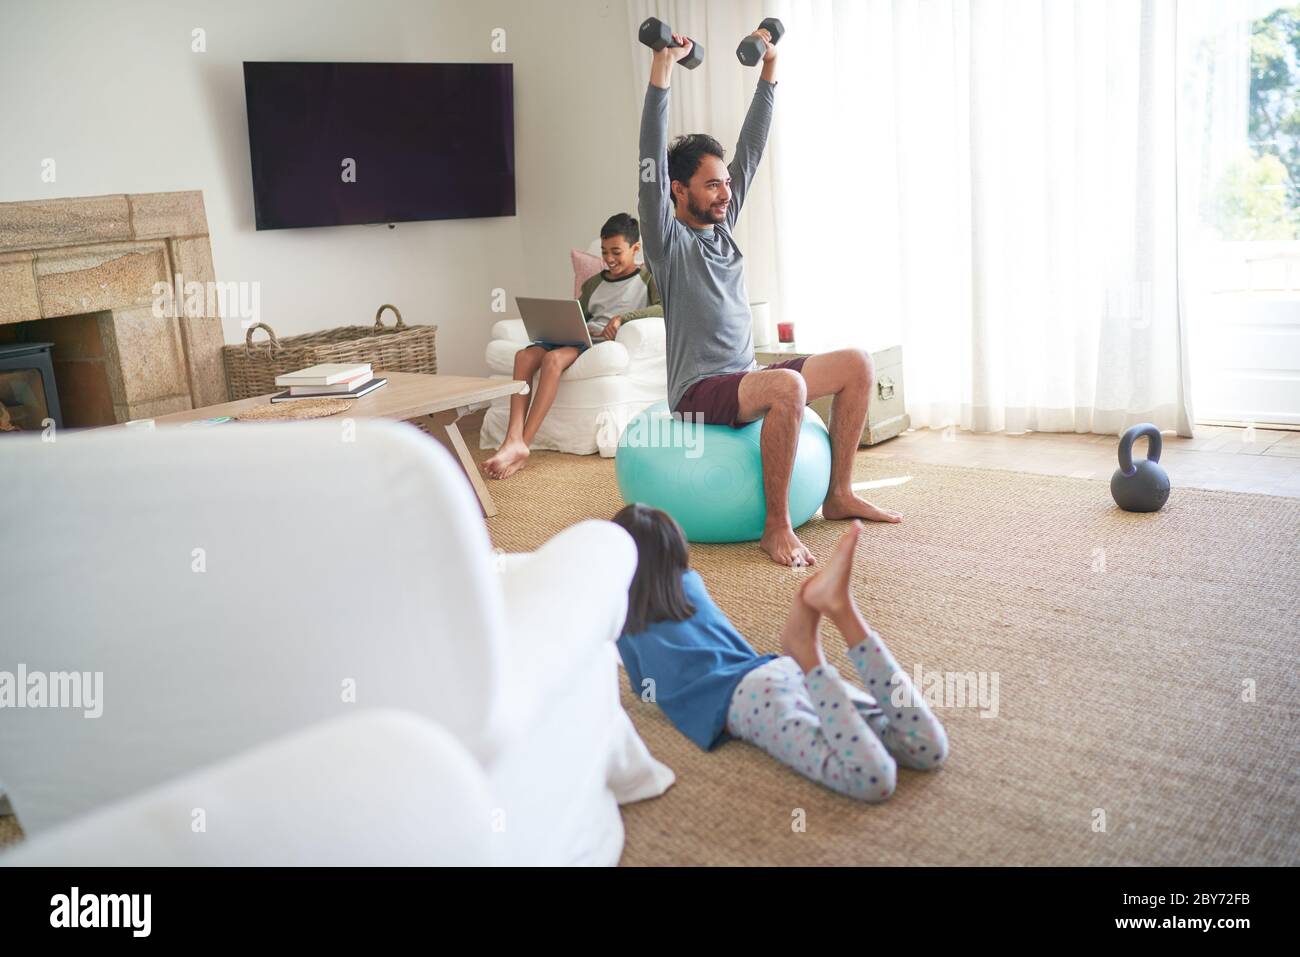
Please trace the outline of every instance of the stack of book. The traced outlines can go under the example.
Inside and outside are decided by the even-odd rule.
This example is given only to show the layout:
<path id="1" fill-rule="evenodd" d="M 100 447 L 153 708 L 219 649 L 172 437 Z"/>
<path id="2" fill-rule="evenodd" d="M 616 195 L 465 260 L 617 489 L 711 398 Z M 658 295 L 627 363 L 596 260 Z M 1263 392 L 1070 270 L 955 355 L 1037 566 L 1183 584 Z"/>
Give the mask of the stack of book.
<path id="1" fill-rule="evenodd" d="M 275 384 L 288 390 L 270 397 L 272 403 L 308 399 L 330 398 L 353 399 L 363 396 L 385 385 L 387 380 L 383 378 L 375 378 L 370 363 L 325 363 L 277 376 Z"/>

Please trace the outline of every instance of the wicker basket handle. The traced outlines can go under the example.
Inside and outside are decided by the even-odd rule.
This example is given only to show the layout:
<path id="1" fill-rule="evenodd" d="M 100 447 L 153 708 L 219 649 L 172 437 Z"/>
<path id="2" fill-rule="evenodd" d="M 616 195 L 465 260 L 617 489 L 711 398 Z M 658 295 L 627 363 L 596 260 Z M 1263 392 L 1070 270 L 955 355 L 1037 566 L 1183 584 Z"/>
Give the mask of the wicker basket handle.
<path id="1" fill-rule="evenodd" d="M 265 330 L 269 337 L 269 344 L 272 350 L 277 351 L 281 349 L 276 335 L 270 326 L 261 322 L 257 322 L 248 329 L 246 336 L 246 351 L 251 351 L 252 345 L 252 338 L 255 331 L 260 328 Z"/>
<path id="2" fill-rule="evenodd" d="M 378 308 L 375 319 L 375 332 L 386 328 L 383 324 L 381 319 L 382 315 L 385 310 L 390 310 L 396 315 L 396 320 L 394 328 L 401 329 L 406 327 L 400 312 L 395 305 L 385 304 Z"/>

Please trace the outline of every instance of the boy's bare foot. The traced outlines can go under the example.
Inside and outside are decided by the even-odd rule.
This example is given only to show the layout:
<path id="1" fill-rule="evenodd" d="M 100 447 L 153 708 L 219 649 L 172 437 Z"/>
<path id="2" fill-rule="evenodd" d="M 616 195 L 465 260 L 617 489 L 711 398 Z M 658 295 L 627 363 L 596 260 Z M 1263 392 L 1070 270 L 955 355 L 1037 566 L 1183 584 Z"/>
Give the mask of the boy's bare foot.
<path id="1" fill-rule="evenodd" d="M 493 456 L 485 461 L 482 465 L 482 470 L 490 477 L 494 479 L 504 479 L 511 476 L 524 467 L 530 454 L 530 450 L 522 440 L 513 440 L 507 439 Z"/>
<path id="2" fill-rule="evenodd" d="M 862 523 L 854 518 L 849 528 L 842 535 L 833 554 L 822 570 L 804 585 L 800 592 L 803 601 L 819 614 L 838 620 L 853 607 L 850 582 L 854 553 L 862 531 Z"/>
<path id="3" fill-rule="evenodd" d="M 780 648 L 782 653 L 794 659 L 806 674 L 824 662 L 819 631 L 821 615 L 801 597 L 802 590 L 811 582 L 805 581 L 797 592 L 790 612 L 780 634 Z"/>
<path id="4" fill-rule="evenodd" d="M 894 523 L 902 522 L 902 515 L 898 512 L 878 507 L 851 493 L 843 495 L 828 495 L 822 506 L 822 516 L 829 520 L 839 520 L 853 518 L 859 518 L 871 521 Z"/>
<path id="5" fill-rule="evenodd" d="M 776 563 L 787 566 L 807 566 L 815 564 L 815 558 L 795 534 L 789 524 L 782 526 L 766 526 L 759 545 Z"/>

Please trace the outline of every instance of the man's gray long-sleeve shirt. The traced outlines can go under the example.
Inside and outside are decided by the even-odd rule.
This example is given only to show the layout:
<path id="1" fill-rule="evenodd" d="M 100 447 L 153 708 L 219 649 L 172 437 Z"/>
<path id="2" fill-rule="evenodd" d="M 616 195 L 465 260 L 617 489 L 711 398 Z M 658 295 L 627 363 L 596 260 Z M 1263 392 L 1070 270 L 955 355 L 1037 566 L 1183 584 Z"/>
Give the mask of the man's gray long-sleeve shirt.
<path id="1" fill-rule="evenodd" d="M 709 376 L 756 369 L 750 312 L 744 277 L 743 257 L 731 233 L 758 166 L 771 124 L 775 84 L 760 79 L 728 168 L 731 179 L 731 199 L 724 223 L 705 229 L 695 229 L 675 218 L 667 161 L 668 90 L 650 85 L 646 94 L 640 132 L 641 174 L 639 188 L 639 213 L 643 249 L 661 294 L 665 320 L 669 407 L 674 410 L 689 386 Z M 649 180 L 644 161 L 652 160 L 654 178 Z"/>

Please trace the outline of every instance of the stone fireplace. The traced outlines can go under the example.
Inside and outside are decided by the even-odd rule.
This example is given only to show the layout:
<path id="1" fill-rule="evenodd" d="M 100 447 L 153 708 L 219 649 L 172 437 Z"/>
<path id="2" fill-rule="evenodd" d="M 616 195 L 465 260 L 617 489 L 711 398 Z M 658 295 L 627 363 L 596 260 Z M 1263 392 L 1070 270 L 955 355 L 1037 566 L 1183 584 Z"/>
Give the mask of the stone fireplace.
<path id="1" fill-rule="evenodd" d="M 215 282 L 202 194 L 194 191 L 0 203 L 0 343 L 51 342 L 55 381 L 66 427 L 113 424 L 227 401 L 221 351 L 224 339 L 219 315 L 156 315 L 157 282 L 173 287 L 170 302 L 184 303 L 183 289 L 174 289 L 178 274 L 183 284 Z"/>

